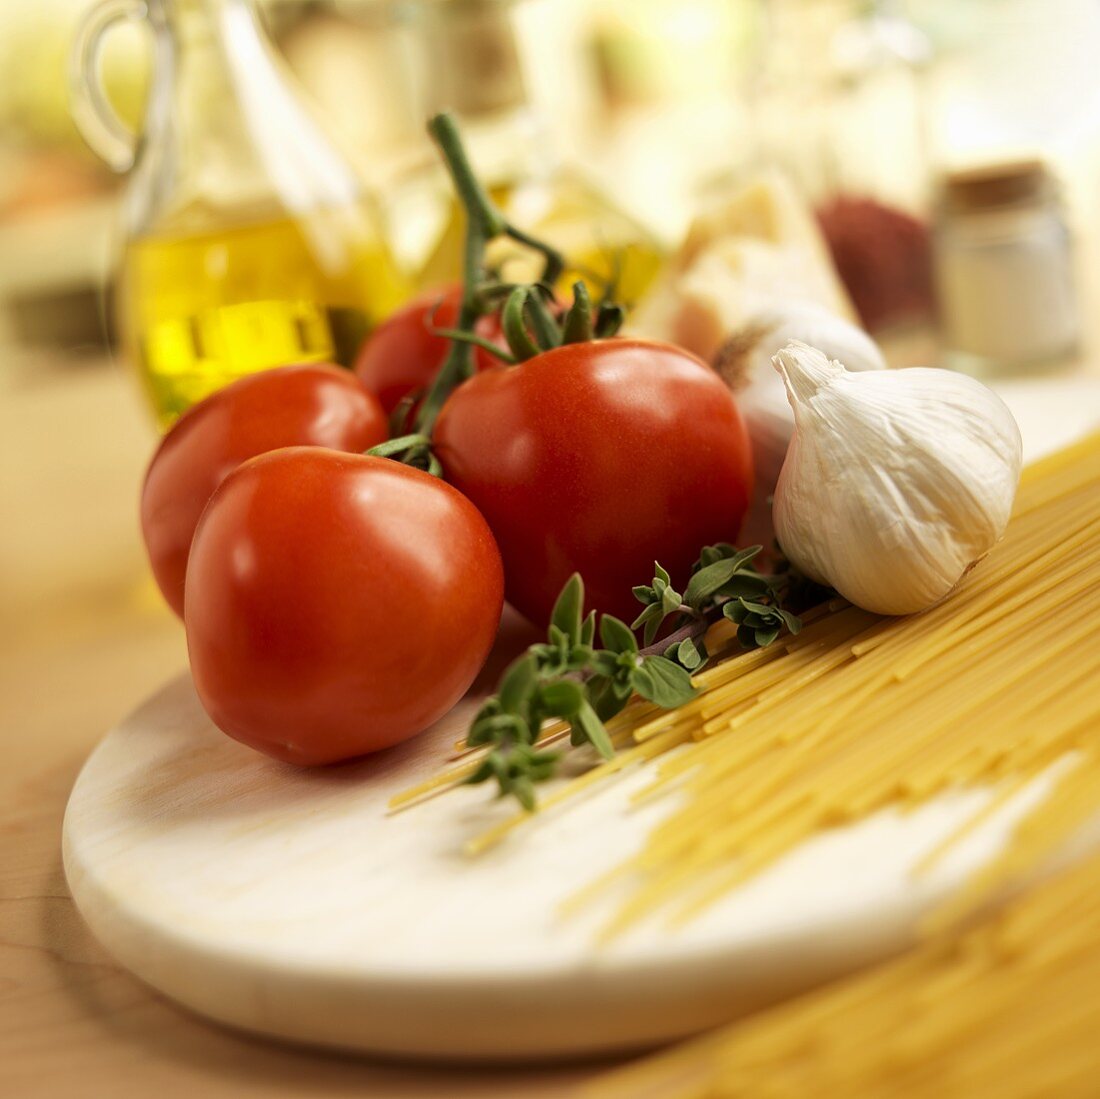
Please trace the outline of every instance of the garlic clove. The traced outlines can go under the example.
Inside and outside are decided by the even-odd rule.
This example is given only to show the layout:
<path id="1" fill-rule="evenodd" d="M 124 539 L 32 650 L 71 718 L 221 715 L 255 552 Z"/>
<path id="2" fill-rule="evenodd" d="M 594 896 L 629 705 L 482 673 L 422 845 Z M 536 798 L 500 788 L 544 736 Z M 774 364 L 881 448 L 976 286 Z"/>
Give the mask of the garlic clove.
<path id="1" fill-rule="evenodd" d="M 810 346 L 794 340 L 773 358 L 794 413 L 795 429 L 775 492 L 774 517 L 777 535 L 787 557 L 810 578 L 833 587 L 855 605 L 883 614 L 907 614 L 926 609 L 948 595 L 968 569 L 1001 538 L 1009 518 L 1023 460 L 1019 428 L 1002 400 L 975 379 L 949 371 L 929 368 L 853 373 Z"/>
<path id="2" fill-rule="evenodd" d="M 794 427 L 793 413 L 782 381 L 771 364 L 772 356 L 792 340 L 804 342 L 841 361 L 851 370 L 886 370 L 888 365 L 874 340 L 860 328 L 819 305 L 789 301 L 757 311 L 722 344 L 713 364 L 735 395 L 752 442 L 754 466 L 753 501 L 740 536 L 742 542 L 770 545 L 774 538 L 771 501 Z"/>

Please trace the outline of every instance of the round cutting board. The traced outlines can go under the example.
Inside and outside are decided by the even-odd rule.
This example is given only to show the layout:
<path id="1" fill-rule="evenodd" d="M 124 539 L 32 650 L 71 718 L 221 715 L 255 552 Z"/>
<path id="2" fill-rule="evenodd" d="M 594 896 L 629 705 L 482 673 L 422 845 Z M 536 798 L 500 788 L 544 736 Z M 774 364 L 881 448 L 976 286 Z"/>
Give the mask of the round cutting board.
<path id="1" fill-rule="evenodd" d="M 656 921 L 602 947 L 594 941 L 616 895 L 566 917 L 558 909 L 569 894 L 631 854 L 669 805 L 628 806 L 645 775 L 628 775 L 565 809 L 537 818 L 508 842 L 476 858 L 462 853 L 462 842 L 509 811 L 480 788 L 454 790 L 396 815 L 387 815 L 388 797 L 431 772 L 470 716 L 467 702 L 418 741 L 354 765 L 301 773 L 226 739 L 206 719 L 185 677 L 164 689 L 99 745 L 73 789 L 64 827 L 65 868 L 75 901 L 95 934 L 120 962 L 164 994 L 218 1021 L 287 1039 L 383 1053 L 473 1058 L 511 1058 L 584 1053 L 649 1045 L 700 1030 L 895 951 L 910 941 L 919 914 L 1000 846 L 1013 820 L 1038 789 L 1017 798 L 927 877 L 912 878 L 910 867 L 984 800 L 981 791 L 944 799 L 910 815 L 886 814 L 816 839 L 676 933 Z"/>
<path id="2" fill-rule="evenodd" d="M 73 790 L 64 824 L 64 860 L 72 895 L 93 931 L 120 963 L 167 996 L 215 1020 L 266 1035 L 353 1050 L 446 1058 L 506 1059 L 583 1054 L 643 1047 L 690 1034 L 895 952 L 911 941 L 920 916 L 1001 848 L 1020 814 L 1045 790 L 1049 773 L 1008 801 L 925 875 L 913 876 L 913 866 L 991 795 L 983 790 L 954 794 L 906 815 L 889 812 L 811 840 L 682 928 L 653 920 L 602 946 L 595 938 L 622 895 L 610 891 L 566 917 L 559 908 L 572 893 L 632 855 L 673 803 L 659 800 L 631 806 L 629 796 L 651 777 L 644 771 L 627 772 L 573 803 L 537 816 L 501 845 L 473 859 L 462 852 L 463 842 L 512 812 L 482 788 L 462 787 L 390 816 L 389 797 L 433 773 L 445 762 L 477 703 L 472 697 L 415 741 L 355 764 L 303 772 L 270 760 L 226 738 L 211 725 L 185 677 L 169 685 L 105 738 L 88 761 Z M 521 639 L 513 625 L 496 666 Z"/>

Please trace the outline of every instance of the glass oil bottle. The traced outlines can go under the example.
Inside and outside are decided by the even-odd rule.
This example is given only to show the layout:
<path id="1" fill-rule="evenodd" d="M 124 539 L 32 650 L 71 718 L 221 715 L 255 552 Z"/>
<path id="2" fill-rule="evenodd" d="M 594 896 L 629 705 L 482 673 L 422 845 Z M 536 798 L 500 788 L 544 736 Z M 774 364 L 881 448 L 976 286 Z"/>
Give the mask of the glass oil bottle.
<path id="1" fill-rule="evenodd" d="M 380 231 L 378 217 L 355 172 L 323 131 L 276 56 L 250 0 L 102 0 L 83 22 L 73 56 L 73 110 L 87 141 L 117 170 L 130 172 L 122 213 L 122 254 L 113 295 L 124 357 L 139 373 L 162 430 L 195 401 L 241 376 L 290 362 L 350 361 L 363 335 L 406 298 L 410 288 Z M 110 25 L 125 18 L 143 20 L 153 34 L 154 77 L 141 136 L 131 135 L 114 115 L 95 76 L 99 45 Z"/>

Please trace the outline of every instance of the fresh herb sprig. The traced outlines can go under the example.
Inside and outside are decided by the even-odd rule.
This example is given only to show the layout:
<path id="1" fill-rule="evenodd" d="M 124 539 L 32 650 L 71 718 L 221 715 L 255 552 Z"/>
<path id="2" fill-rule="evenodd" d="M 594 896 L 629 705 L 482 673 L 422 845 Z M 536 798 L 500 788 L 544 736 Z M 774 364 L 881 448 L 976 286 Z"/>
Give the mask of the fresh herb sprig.
<path id="1" fill-rule="evenodd" d="M 760 648 L 771 644 L 784 630 L 796 635 L 801 628 L 801 620 L 781 604 L 791 589 L 792 575 L 788 567 L 771 574 L 760 573 L 752 564 L 764 549 L 760 545 L 739 549 L 725 542 L 703 548 L 682 595 L 671 587 L 670 575 L 657 564 L 651 585 L 633 588 L 634 596 L 645 606 L 631 627 L 642 630 L 645 642 L 650 645 L 672 617 L 671 633 L 666 637 L 664 655 L 694 674 L 710 659 L 703 640 L 708 627 L 722 617 L 737 625 L 737 638 L 744 649 Z"/>
<path id="2" fill-rule="evenodd" d="M 612 758 L 615 750 L 604 723 L 620 712 L 635 693 L 665 709 L 676 709 L 698 694 L 690 679 L 709 659 L 703 637 L 710 625 L 724 616 L 737 624 L 740 643 L 750 649 L 772 643 L 784 629 L 797 634 L 802 622 L 779 604 L 786 575 L 763 575 L 751 567 L 762 547 L 739 550 L 725 543 L 705 547 L 682 596 L 672 587 L 670 574 L 657 563 L 652 584 L 632 589 L 644 608 L 632 626 L 609 614 L 585 614 L 582 577 L 575 573 L 564 586 L 553 609 L 546 641 L 531 646 L 505 671 L 496 693 L 481 706 L 467 735 L 467 746 L 490 749 L 465 783 L 496 782 L 500 796 L 513 795 L 528 812 L 536 807 L 535 785 L 555 775 L 563 753 L 538 747 L 540 731 L 546 722 L 557 718 L 568 722 L 572 746 L 590 745 L 603 760 Z M 659 641 L 655 639 L 671 618 L 672 632 Z M 646 647 L 640 647 L 634 629 L 642 629 Z"/>
<path id="3" fill-rule="evenodd" d="M 527 811 L 535 808 L 534 783 L 553 776 L 562 753 L 537 748 L 536 742 L 544 722 L 557 718 L 569 722 L 572 745 L 590 744 L 603 759 L 610 759 L 615 752 L 604 722 L 622 710 L 635 692 L 663 707 L 676 708 L 697 694 L 685 669 L 656 653 L 642 653 L 631 629 L 619 619 L 606 613 L 599 618 L 599 648 L 596 644 L 597 617 L 594 611 L 583 617 L 584 586 L 580 574 L 572 574 L 555 603 L 545 642 L 533 645 L 505 671 L 496 693 L 481 706 L 466 737 L 468 747 L 491 746 L 487 756 L 466 781 L 475 784 L 495 779 L 501 795 L 514 795 Z"/>

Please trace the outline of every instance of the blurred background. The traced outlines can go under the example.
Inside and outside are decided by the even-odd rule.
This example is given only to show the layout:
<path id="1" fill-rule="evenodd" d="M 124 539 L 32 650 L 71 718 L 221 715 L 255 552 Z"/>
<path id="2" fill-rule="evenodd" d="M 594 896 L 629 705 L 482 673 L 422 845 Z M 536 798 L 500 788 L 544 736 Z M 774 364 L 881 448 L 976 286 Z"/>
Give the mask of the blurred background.
<path id="1" fill-rule="evenodd" d="M 896 365 L 942 362 L 995 377 L 1097 375 L 1100 220 L 1100 6 L 1093 0 L 516 0 L 257 0 L 255 27 L 245 0 L 103 0 L 94 16 L 88 0 L 0 0 L 0 611 L 0 690 L 6 723 L 29 754 L 37 731 L 83 743 L 184 660 L 182 632 L 147 580 L 135 515 L 142 473 L 161 427 L 199 394 L 172 310 L 238 248 L 267 250 L 272 267 L 310 271 L 334 233 L 359 242 L 341 277 L 370 288 L 371 307 L 349 312 L 332 282 L 324 315 L 220 317 L 219 340 L 241 330 L 273 341 L 271 354 L 346 358 L 370 324 L 418 289 L 453 278 L 459 226 L 422 123 L 445 105 L 460 113 L 476 164 L 521 223 L 538 223 L 568 250 L 579 271 L 618 275 L 625 295 L 636 302 L 687 258 L 681 242 L 700 213 L 757 194 L 737 215 L 747 236 L 797 232 L 782 210 L 794 202 L 827 248 L 848 301 Z M 224 210 L 279 200 L 242 238 Z M 347 200 L 358 210 L 355 230 L 345 216 L 316 218 Z M 80 21 L 85 20 L 83 69 L 71 56 Z M 753 181 L 777 177 L 777 191 L 752 192 Z M 157 272 L 172 272 L 172 285 L 148 290 Z M 297 344 L 276 346 L 292 320 Z M 82 140 L 73 111 L 99 152 Z"/>

